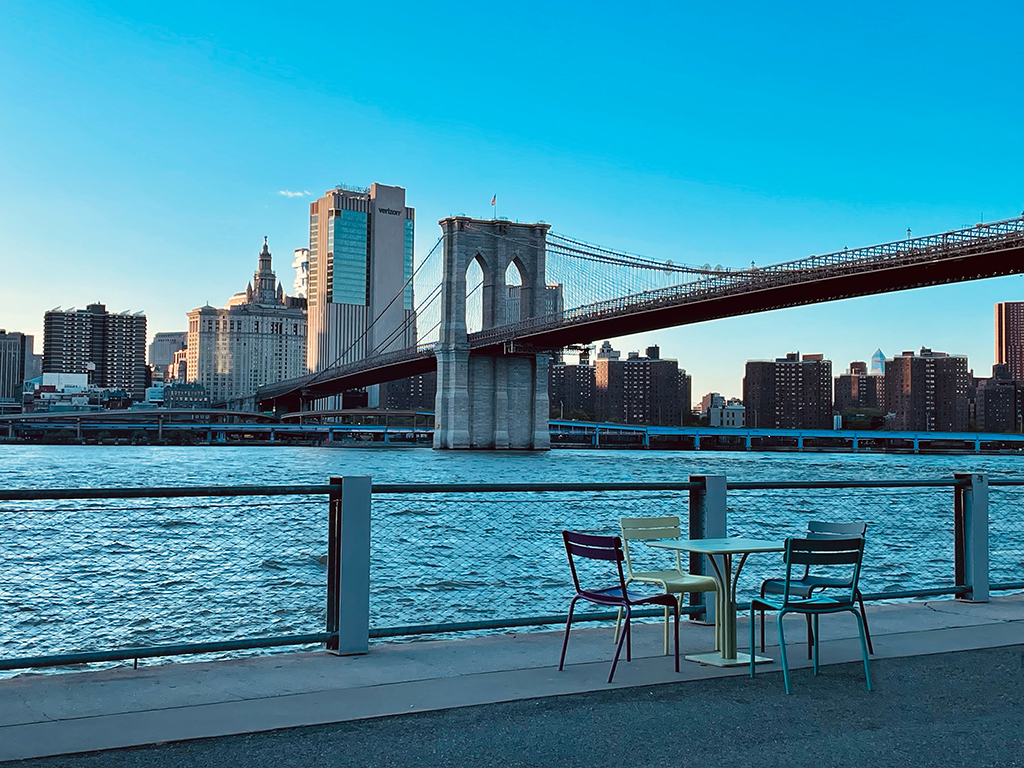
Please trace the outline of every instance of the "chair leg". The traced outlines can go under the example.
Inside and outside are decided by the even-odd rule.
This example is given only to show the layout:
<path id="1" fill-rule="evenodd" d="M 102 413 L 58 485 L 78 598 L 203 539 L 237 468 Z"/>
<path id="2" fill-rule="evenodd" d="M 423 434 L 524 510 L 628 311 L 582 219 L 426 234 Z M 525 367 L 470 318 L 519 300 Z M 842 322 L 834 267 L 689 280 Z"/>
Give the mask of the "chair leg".
<path id="1" fill-rule="evenodd" d="M 664 616 L 664 655 L 668 655 L 669 651 L 669 630 L 670 618 L 669 607 L 665 605 Z"/>
<path id="2" fill-rule="evenodd" d="M 674 614 L 674 638 L 675 672 L 679 673 L 679 626 L 681 610 L 679 605 L 677 604 Z M 682 598 L 680 594 L 679 602 L 681 603 Z"/>
<path id="3" fill-rule="evenodd" d="M 621 624 L 623 612 L 621 606 L 618 610 L 618 614 L 616 622 L 615 631 L 613 639 L 613 643 L 617 643 L 621 629 Z"/>
<path id="4" fill-rule="evenodd" d="M 813 614 L 813 630 L 812 644 L 813 665 L 814 675 L 817 676 L 820 670 L 819 662 L 820 658 L 820 637 L 818 621 L 820 616 Z M 807 617 L 809 622 L 812 620 L 812 616 L 808 613 Z"/>
<path id="5" fill-rule="evenodd" d="M 812 621 L 811 614 L 806 614 L 807 644 L 807 657 L 810 661 L 812 657 L 812 651 L 815 645 L 816 632 L 812 627 Z"/>
<path id="6" fill-rule="evenodd" d="M 755 610 L 756 610 L 752 602 L 750 609 L 750 653 L 749 674 L 751 678 L 755 678 Z M 764 611 L 762 608 L 760 612 L 762 617 L 761 623 L 762 641 L 762 651 L 763 649 L 763 641 L 764 627 L 763 623 Z"/>
<path id="7" fill-rule="evenodd" d="M 811 660 L 817 631 L 817 624 L 812 630 L 812 623 L 811 614 L 805 614 L 806 618 L 807 636 L 807 656 L 808 660 Z M 814 591 L 812 587 L 808 592 L 808 599 L 813 595 Z"/>
<path id="8" fill-rule="evenodd" d="M 567 646 L 572 619 L 575 606 L 579 598 L 574 596 L 570 604 L 560 659 L 558 668 L 559 672 L 563 670 Z"/>
<path id="9" fill-rule="evenodd" d="M 859 604 L 861 617 L 862 617 L 868 650 L 870 654 L 874 654 L 870 633 L 866 616 L 863 598 L 859 589 L 857 589 L 856 596 Z"/>
<path id="10" fill-rule="evenodd" d="M 624 642 L 627 646 L 627 660 L 629 660 L 629 655 L 628 640 L 630 632 L 630 612 L 628 608 L 625 611 L 625 625 L 623 631 L 620 633 L 612 663 L 608 680 L 608 684 L 612 682 L 615 671 Z"/>
<path id="11" fill-rule="evenodd" d="M 626 650 L 626 656 L 627 662 L 631 662 L 631 625 L 629 617 L 629 613 L 627 612 L 625 622 Z"/>
<path id="12" fill-rule="evenodd" d="M 780 611 L 777 618 L 777 624 L 779 637 L 780 653 L 783 669 L 785 690 L 787 694 L 791 693 L 788 663 L 783 626 L 783 620 L 784 612 Z"/>
<path id="13" fill-rule="evenodd" d="M 861 615 L 857 611 L 851 610 L 857 619 L 860 632 L 860 636 L 867 689 L 868 691 L 872 690 L 869 665 L 868 645 L 866 641 L 866 623 Z"/>
<path id="14" fill-rule="evenodd" d="M 760 642 L 761 652 L 765 653 L 765 628 L 764 624 L 765 620 L 765 612 L 763 608 L 760 611 L 760 620 L 761 624 L 760 633 Z M 764 598 L 765 596 L 764 586 L 762 586 L 759 597 Z M 753 614 L 751 620 L 753 623 Z M 753 649 L 750 654 L 753 655 Z"/>

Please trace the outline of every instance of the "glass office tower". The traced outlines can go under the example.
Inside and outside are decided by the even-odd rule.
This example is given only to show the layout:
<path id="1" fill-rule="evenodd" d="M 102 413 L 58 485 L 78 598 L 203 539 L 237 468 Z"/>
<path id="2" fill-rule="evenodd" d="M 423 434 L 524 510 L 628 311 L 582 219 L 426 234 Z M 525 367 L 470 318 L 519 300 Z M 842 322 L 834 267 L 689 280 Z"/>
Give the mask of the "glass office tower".
<path id="1" fill-rule="evenodd" d="M 414 298 L 411 282 L 415 224 L 415 210 L 405 206 L 405 189 L 376 183 L 367 189 L 338 186 L 310 205 L 310 222 L 307 367 L 314 372 L 415 345 Z M 370 404 L 375 405 L 376 391 L 370 391 Z M 402 302 L 392 301 L 401 292 Z"/>

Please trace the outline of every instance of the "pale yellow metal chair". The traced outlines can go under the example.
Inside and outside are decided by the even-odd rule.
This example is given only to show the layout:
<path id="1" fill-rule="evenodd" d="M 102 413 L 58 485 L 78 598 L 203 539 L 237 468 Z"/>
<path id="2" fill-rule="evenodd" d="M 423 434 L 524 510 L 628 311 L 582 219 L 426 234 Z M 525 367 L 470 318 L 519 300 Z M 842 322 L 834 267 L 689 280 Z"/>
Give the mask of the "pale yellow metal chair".
<path id="1" fill-rule="evenodd" d="M 646 571 L 634 570 L 629 545 L 630 541 L 645 541 L 682 538 L 677 516 L 645 518 L 620 517 L 620 526 L 628 577 L 625 583 L 638 582 L 657 584 L 669 594 L 675 594 L 680 610 L 683 610 L 683 594 L 697 592 L 716 592 L 716 608 L 718 603 L 718 586 L 714 577 L 691 574 L 683 570 L 680 551 L 676 551 L 676 567 L 662 570 Z M 669 610 L 665 608 L 664 653 L 669 654 Z M 719 638 L 720 630 L 718 620 L 721 611 L 716 610 L 716 650 L 720 647 Z M 622 613 L 620 608 L 615 633 L 615 642 L 619 636 Z"/>

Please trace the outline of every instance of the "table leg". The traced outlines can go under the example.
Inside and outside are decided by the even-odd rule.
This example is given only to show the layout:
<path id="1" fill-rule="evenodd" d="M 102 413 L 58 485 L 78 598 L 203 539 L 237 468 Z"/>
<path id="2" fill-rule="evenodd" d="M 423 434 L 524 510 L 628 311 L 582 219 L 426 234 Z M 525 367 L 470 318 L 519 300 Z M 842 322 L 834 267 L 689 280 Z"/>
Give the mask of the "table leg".
<path id="1" fill-rule="evenodd" d="M 719 619 L 721 625 L 720 648 L 719 652 L 685 656 L 687 660 L 721 667 L 747 665 L 751 662 L 749 654 L 738 652 L 736 602 L 736 586 L 740 572 L 749 553 L 743 553 L 735 572 L 732 571 L 732 560 L 730 552 L 720 555 L 723 561 L 720 569 L 714 555 L 710 557 L 719 585 L 720 601 L 719 605 L 721 612 Z M 769 657 L 755 656 L 755 663 L 766 663 L 771 661 Z"/>

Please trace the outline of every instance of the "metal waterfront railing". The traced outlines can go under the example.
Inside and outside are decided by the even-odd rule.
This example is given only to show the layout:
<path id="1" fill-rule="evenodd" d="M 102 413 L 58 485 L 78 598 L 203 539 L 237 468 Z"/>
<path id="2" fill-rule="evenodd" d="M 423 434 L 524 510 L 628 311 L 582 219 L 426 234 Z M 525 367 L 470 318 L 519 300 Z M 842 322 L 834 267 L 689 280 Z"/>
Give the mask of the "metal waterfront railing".
<path id="1" fill-rule="evenodd" d="M 340 542 L 332 540 L 340 486 L 322 485 L 0 491 L 0 669 L 43 667 L 193 653 L 218 654 L 278 646 L 312 646 L 337 643 L 339 619 L 327 606 L 337 604 Z M 571 589 L 559 532 L 565 528 L 615 535 L 618 517 L 674 515 L 693 523 L 704 486 L 699 478 L 676 483 L 374 485 L 371 504 L 370 638 L 553 624 L 563 621 Z M 773 538 L 799 534 L 810 519 L 861 520 L 869 524 L 862 587 L 869 600 L 966 593 L 962 496 L 968 484 L 963 478 L 925 481 L 728 482 L 726 498 L 729 534 Z M 987 485 L 989 575 L 992 589 L 1024 589 L 1024 480 L 991 480 Z M 782 565 L 778 555 L 751 556 L 740 580 L 741 602 Z M 639 567 L 665 554 L 634 546 Z"/>

